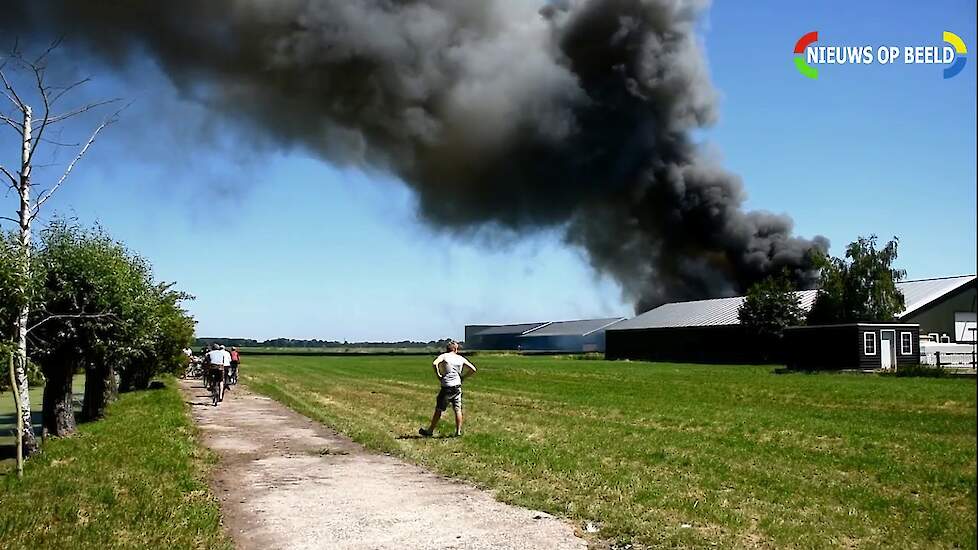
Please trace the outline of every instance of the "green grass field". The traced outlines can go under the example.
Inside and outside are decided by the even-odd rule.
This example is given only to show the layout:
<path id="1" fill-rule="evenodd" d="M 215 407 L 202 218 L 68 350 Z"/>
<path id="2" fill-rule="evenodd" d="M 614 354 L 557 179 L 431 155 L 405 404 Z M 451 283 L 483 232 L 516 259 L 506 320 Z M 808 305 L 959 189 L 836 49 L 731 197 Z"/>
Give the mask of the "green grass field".
<path id="1" fill-rule="evenodd" d="M 80 425 L 78 434 L 70 438 L 46 441 L 43 453 L 27 461 L 24 479 L 19 479 L 9 470 L 0 476 L 0 549 L 71 548 L 231 548 L 230 543 L 220 525 L 219 505 L 207 488 L 203 475 L 212 455 L 204 453 L 195 442 L 194 432 L 174 380 L 169 378 L 165 388 L 124 394 L 109 409 L 105 420 Z"/>
<path id="2" fill-rule="evenodd" d="M 438 438 L 416 439 L 416 429 L 430 417 L 437 385 L 425 357 L 245 357 L 242 378 L 251 387 L 337 429 L 373 449 L 398 455 L 447 475 L 456 476 L 494 490 L 501 500 L 550 512 L 577 522 L 596 521 L 605 540 L 658 547 L 759 546 L 822 548 L 845 547 L 976 547 L 976 386 L 974 380 L 884 378 L 872 375 L 774 374 L 771 367 L 728 367 L 572 360 L 568 357 L 476 356 L 479 375 L 465 385 L 466 435 L 451 438 L 452 424 L 443 422 Z"/>
<path id="3" fill-rule="evenodd" d="M 254 354 L 259 355 L 270 354 L 274 355 L 283 354 L 309 354 L 313 355 L 320 354 L 336 355 L 341 354 L 413 354 L 429 352 L 438 355 L 440 348 L 408 347 L 359 347 L 355 345 L 340 347 L 242 347 L 238 349 L 245 355 Z"/>

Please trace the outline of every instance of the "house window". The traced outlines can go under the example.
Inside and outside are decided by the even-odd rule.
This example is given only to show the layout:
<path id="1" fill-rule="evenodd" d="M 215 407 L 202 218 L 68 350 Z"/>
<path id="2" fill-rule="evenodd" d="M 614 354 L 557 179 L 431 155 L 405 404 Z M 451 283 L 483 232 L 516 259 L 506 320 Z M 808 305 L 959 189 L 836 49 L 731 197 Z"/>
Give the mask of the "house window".
<path id="1" fill-rule="evenodd" d="M 901 342 L 900 353 L 903 355 L 910 355 L 913 353 L 912 338 L 912 334 L 909 332 L 901 332 Z"/>
<path id="2" fill-rule="evenodd" d="M 864 355 L 877 355 L 876 336 L 876 332 L 864 332 Z"/>

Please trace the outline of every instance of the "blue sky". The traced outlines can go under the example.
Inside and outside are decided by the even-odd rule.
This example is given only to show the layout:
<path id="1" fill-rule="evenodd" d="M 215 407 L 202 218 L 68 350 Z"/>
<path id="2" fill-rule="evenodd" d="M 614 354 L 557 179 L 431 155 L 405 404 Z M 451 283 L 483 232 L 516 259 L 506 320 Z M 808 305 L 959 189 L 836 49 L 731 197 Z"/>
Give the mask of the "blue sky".
<path id="1" fill-rule="evenodd" d="M 198 335 L 384 340 L 461 337 L 464 324 L 548 320 L 632 314 L 615 283 L 592 272 L 580 251 L 564 246 L 557 230 L 502 240 L 448 235 L 424 226 L 415 215 L 415 200 L 407 188 L 388 175 L 331 166 L 301 152 L 278 149 L 257 136 L 235 131 L 191 100 L 180 97 L 147 59 L 119 75 L 102 68 L 87 93 L 92 97 L 121 96 L 133 102 L 118 124 L 110 127 L 45 214 L 74 216 L 84 223 L 97 222 L 153 262 L 158 276 L 198 296 L 188 307 L 198 320 Z M 792 49 L 799 36 L 817 29 L 824 44 L 937 44 L 944 29 L 961 35 L 975 58 L 975 2 L 723 2 L 709 9 L 700 29 L 714 84 L 721 96 L 719 123 L 696 134 L 698 141 L 746 182 L 749 208 L 790 213 L 800 235 L 824 234 L 833 242 L 833 254 L 860 234 L 901 237 L 900 263 L 912 278 L 976 272 L 976 60 L 971 58 L 960 76 L 944 81 L 937 66 L 824 66 L 817 82 L 803 77 L 792 67 Z M 3 136 L 0 162 L 11 165 L 10 142 Z M 5 215 L 14 205 L 10 195 L 0 198 Z M 54 176 L 51 168 L 38 170 L 37 177 Z M 180 113 L 161 121 L 159 113 Z"/>

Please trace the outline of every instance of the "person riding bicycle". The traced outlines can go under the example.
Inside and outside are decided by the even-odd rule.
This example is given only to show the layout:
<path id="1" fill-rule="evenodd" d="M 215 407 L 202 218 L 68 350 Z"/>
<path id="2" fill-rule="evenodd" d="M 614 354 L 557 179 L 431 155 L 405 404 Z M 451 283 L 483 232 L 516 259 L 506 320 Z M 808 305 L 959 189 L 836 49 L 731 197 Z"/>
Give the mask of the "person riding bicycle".
<path id="1" fill-rule="evenodd" d="M 240 362 L 239 352 L 237 347 L 232 347 L 230 353 L 230 361 L 228 373 L 228 381 L 229 385 L 234 385 L 237 383 L 238 369 Z"/>
<path id="2" fill-rule="evenodd" d="M 204 360 L 206 372 L 206 377 L 208 388 L 212 389 L 214 385 L 222 381 L 225 374 L 225 367 L 230 364 L 230 357 L 228 353 L 222 349 L 219 344 L 213 343 L 210 347 L 210 351 L 206 353 Z"/>

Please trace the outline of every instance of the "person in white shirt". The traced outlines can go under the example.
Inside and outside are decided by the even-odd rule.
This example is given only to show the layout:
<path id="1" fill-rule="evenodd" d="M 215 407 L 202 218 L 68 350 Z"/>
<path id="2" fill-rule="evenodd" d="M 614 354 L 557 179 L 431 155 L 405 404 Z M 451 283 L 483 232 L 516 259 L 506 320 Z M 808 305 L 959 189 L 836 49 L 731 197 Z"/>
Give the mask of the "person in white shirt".
<path id="1" fill-rule="evenodd" d="M 226 371 L 230 364 L 230 354 L 224 350 L 222 345 L 214 343 L 210 345 L 211 350 L 206 353 L 204 360 L 207 376 L 208 388 L 210 389 L 224 378 Z"/>
<path id="2" fill-rule="evenodd" d="M 476 367 L 466 359 L 458 354 L 459 344 L 450 340 L 446 348 L 446 352 L 438 356 L 432 364 L 436 376 L 440 382 L 440 390 L 436 398 L 436 406 L 429 427 L 419 429 L 419 434 L 425 437 L 431 437 L 444 411 L 451 404 L 455 413 L 456 431 L 456 436 L 462 436 L 463 413 L 462 408 L 462 381 L 476 372 Z"/>

